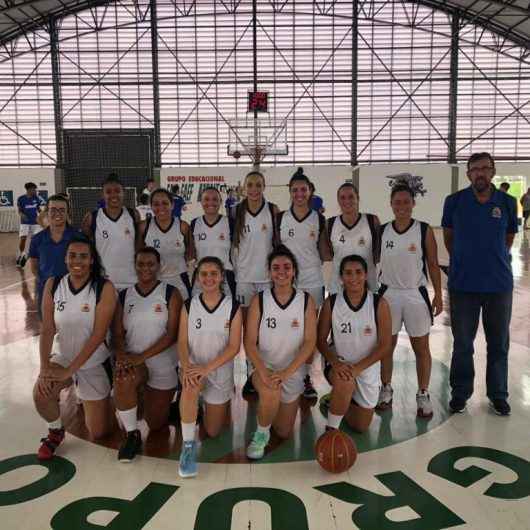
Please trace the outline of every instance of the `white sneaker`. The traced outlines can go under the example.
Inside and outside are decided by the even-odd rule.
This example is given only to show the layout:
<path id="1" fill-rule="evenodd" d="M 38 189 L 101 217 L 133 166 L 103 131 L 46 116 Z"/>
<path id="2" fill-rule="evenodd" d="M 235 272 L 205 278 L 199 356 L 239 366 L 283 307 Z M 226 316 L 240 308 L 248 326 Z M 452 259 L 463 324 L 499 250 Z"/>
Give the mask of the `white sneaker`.
<path id="1" fill-rule="evenodd" d="M 265 450 L 270 438 L 270 433 L 266 433 L 258 431 L 254 432 L 252 440 L 247 449 L 247 456 L 249 459 L 256 460 L 260 459 L 264 456 Z"/>
<path id="2" fill-rule="evenodd" d="M 423 418 L 431 418 L 433 415 L 433 409 L 429 393 L 425 390 L 423 390 L 418 392 L 416 396 L 417 406 L 417 416 Z"/>
<path id="3" fill-rule="evenodd" d="M 393 396 L 393 390 L 390 383 L 381 386 L 380 391 L 378 402 L 376 406 L 376 410 L 386 410 L 392 406 Z"/>

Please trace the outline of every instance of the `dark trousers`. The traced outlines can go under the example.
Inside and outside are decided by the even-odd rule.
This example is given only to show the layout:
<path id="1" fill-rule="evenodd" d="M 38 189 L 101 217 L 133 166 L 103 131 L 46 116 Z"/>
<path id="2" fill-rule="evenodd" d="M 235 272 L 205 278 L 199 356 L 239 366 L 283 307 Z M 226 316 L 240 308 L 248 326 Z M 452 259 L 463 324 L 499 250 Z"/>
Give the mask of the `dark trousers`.
<path id="1" fill-rule="evenodd" d="M 451 327 L 454 341 L 450 372 L 450 383 L 453 397 L 466 400 L 472 395 L 475 375 L 473 353 L 474 355 L 474 341 L 478 328 L 480 313 L 482 309 L 482 321 L 487 344 L 487 359 L 486 380 L 487 396 L 491 399 L 506 399 L 508 395 L 508 368 L 509 328 L 512 310 L 512 291 L 499 293 L 474 293 L 450 290 Z"/>

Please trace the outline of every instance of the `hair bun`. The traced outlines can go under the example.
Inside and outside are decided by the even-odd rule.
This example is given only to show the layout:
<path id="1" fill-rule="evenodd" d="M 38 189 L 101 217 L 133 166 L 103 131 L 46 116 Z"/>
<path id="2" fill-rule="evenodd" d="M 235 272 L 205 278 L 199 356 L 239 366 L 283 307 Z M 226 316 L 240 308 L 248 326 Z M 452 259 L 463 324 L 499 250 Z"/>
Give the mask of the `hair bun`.
<path id="1" fill-rule="evenodd" d="M 300 176 L 304 175 L 304 172 L 303 167 L 298 167 L 297 171 L 295 172 L 295 176 Z"/>

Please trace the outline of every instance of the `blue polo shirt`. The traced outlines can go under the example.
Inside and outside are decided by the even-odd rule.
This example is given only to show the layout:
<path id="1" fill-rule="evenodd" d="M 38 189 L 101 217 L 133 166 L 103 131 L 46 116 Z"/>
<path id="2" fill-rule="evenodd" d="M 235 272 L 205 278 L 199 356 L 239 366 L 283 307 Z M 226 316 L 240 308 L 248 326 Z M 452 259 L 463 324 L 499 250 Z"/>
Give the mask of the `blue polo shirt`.
<path id="1" fill-rule="evenodd" d="M 311 209 L 318 212 L 324 207 L 323 200 L 320 196 L 316 195 L 313 195 L 311 199 L 311 206 L 310 204 Z"/>
<path id="2" fill-rule="evenodd" d="M 452 290 L 468 292 L 487 293 L 505 292 L 513 289 L 513 278 L 509 251 L 506 245 L 506 235 L 517 233 L 517 211 L 515 199 L 507 194 L 494 190 L 488 202 L 481 204 L 470 187 L 446 197 L 443 210 L 442 226 L 453 230 L 453 239 L 449 270 L 448 288 Z"/>
<path id="3" fill-rule="evenodd" d="M 180 218 L 182 213 L 182 209 L 186 203 L 184 199 L 184 198 L 179 195 L 174 195 L 173 198 L 174 199 L 173 214 L 174 217 Z"/>
<path id="4" fill-rule="evenodd" d="M 42 200 L 37 196 L 30 197 L 26 194 L 21 196 L 17 198 L 17 205 L 20 211 L 23 213 L 22 224 L 34 225 L 37 224 L 37 218 L 40 206 L 42 205 Z"/>
<path id="5" fill-rule="evenodd" d="M 65 261 L 66 249 L 68 243 L 77 232 L 74 228 L 67 226 L 64 231 L 62 239 L 57 244 L 51 237 L 49 227 L 32 237 L 29 252 L 29 257 L 38 259 L 38 271 L 37 288 L 40 301 L 45 283 L 47 279 L 53 276 L 61 276 L 67 273 Z"/>

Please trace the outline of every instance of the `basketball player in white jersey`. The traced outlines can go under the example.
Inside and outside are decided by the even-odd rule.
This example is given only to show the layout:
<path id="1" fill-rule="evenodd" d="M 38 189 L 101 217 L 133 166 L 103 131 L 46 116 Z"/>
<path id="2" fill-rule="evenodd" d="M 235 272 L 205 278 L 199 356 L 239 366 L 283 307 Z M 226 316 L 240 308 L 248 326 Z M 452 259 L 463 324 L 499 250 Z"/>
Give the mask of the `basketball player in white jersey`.
<path id="1" fill-rule="evenodd" d="M 333 295 L 342 289 L 339 270 L 341 261 L 345 256 L 356 255 L 363 257 L 367 264 L 368 270 L 368 288 L 375 292 L 377 288 L 376 268 L 377 246 L 380 222 L 377 216 L 373 214 L 359 213 L 359 196 L 357 188 L 351 183 L 347 182 L 338 187 L 337 200 L 341 211 L 341 215 L 329 218 L 326 223 L 333 256 L 333 263 L 332 272 L 329 284 L 329 292 Z"/>
<path id="2" fill-rule="evenodd" d="M 394 215 L 394 220 L 381 226 L 381 251 L 379 280 L 381 284 L 379 292 L 389 302 L 392 318 L 392 353 L 397 343 L 398 333 L 404 324 L 416 357 L 416 365 L 418 381 L 417 406 L 417 416 L 425 418 L 432 418 L 433 410 L 428 390 L 432 363 L 429 345 L 429 334 L 433 317 L 441 313 L 443 306 L 440 269 L 438 263 L 437 246 L 433 231 L 427 223 L 420 222 L 412 218 L 412 211 L 415 205 L 414 192 L 407 184 L 399 183 L 391 191 L 391 205 Z M 382 360 L 381 367 L 382 385 L 377 409 L 384 409 L 391 406 L 393 397 L 391 382 L 393 367 L 392 355 Z M 435 294 L 431 304 L 427 291 L 427 268 L 432 282 Z"/>
<path id="3" fill-rule="evenodd" d="M 180 375 L 182 383 L 180 410 L 183 443 L 179 465 L 179 475 L 184 478 L 196 476 L 197 472 L 196 445 L 195 436 L 199 395 L 202 395 L 205 405 L 203 422 L 206 433 L 209 437 L 216 437 L 230 418 L 230 403 L 234 390 L 233 360 L 239 351 L 241 344 L 242 314 L 238 303 L 228 294 L 223 293 L 222 288 L 224 272 L 223 264 L 218 257 L 206 256 L 199 261 L 196 271 L 196 280 L 200 286 L 201 292 L 186 302 L 180 316 L 178 348 L 180 361 Z"/>
<path id="4" fill-rule="evenodd" d="M 299 406 L 300 396 L 304 389 L 304 374 L 303 366 L 313 353 L 316 345 L 316 309 L 314 301 L 309 294 L 294 288 L 293 284 L 298 272 L 296 259 L 288 248 L 281 245 L 269 255 L 268 262 L 270 276 L 273 286 L 256 295 L 252 300 L 247 317 L 244 342 L 246 353 L 255 369 L 252 375 L 253 383 L 259 394 L 257 417 L 257 429 L 247 449 L 247 458 L 258 459 L 262 458 L 270 438 L 271 425 L 280 438 L 290 438 Z"/>
<path id="5" fill-rule="evenodd" d="M 273 249 L 275 233 L 275 218 L 279 211 L 277 206 L 267 201 L 264 196 L 265 184 L 264 176 L 259 172 L 254 170 L 246 175 L 243 186 L 246 197 L 232 210 L 233 234 L 231 255 L 234 266 L 236 282 L 236 297 L 242 308 L 244 322 L 246 318 L 247 309 L 253 296 L 270 286 L 270 280 L 267 268 L 267 257 Z M 255 393 L 251 378 L 249 377 L 243 388 L 243 394 Z"/>
<path id="6" fill-rule="evenodd" d="M 134 264 L 134 254 L 137 247 L 137 228 L 140 218 L 136 210 L 124 207 L 124 199 L 123 186 L 116 174 L 110 174 L 103 184 L 103 196 L 106 206 L 86 214 L 82 224 L 82 231 L 95 242 L 96 249 L 100 257 L 105 277 L 111 280 L 117 289 L 127 288 L 136 282 L 136 276 Z"/>
<path id="7" fill-rule="evenodd" d="M 322 267 L 322 260 L 331 261 L 330 249 L 323 215 L 311 209 L 310 204 L 312 193 L 311 182 L 300 167 L 290 179 L 289 186 L 291 201 L 291 208 L 278 214 L 276 222 L 279 242 L 289 248 L 295 257 L 300 271 L 297 280 L 297 288 L 310 294 L 314 301 L 317 309 L 321 307 L 324 297 L 324 279 Z M 317 397 L 317 393 L 312 384 L 310 374 L 310 368 L 313 360 L 311 357 L 304 367 L 306 371 L 305 378 L 304 397 L 311 399 Z"/>
<path id="8" fill-rule="evenodd" d="M 85 422 L 91 438 L 96 439 L 106 436 L 110 430 L 110 416 L 109 397 L 111 388 L 110 353 L 104 342 L 112 319 L 116 303 L 116 293 L 112 284 L 101 277 L 95 249 L 90 240 L 80 233 L 67 244 L 65 260 L 68 272 L 65 276 L 49 278 L 45 284 L 42 306 L 42 326 L 39 345 L 40 359 L 40 372 L 32 394 L 38 414 L 48 423 L 48 435 L 43 439 L 37 455 L 40 460 L 50 460 L 65 436 L 60 414 L 59 395 L 61 390 L 75 383 L 76 392 L 83 405 Z M 52 352 L 55 343 L 56 350 Z"/>
<path id="9" fill-rule="evenodd" d="M 167 425 L 170 406 L 177 384 L 177 355 L 173 346 L 177 338 L 178 320 L 182 304 L 182 299 L 177 289 L 158 279 L 161 259 L 157 250 L 152 247 L 145 247 L 136 252 L 135 263 L 138 281 L 134 286 L 120 292 L 112 328 L 116 362 L 114 382 L 114 398 L 119 419 L 127 434 L 126 438 L 119 450 L 118 456 L 119 462 L 131 462 L 142 447 L 141 435 L 137 423 L 138 394 L 139 388 L 144 387 L 143 400 L 144 417 L 151 431 L 157 431 Z"/>
<path id="10" fill-rule="evenodd" d="M 343 289 L 327 298 L 320 314 L 318 328 L 318 348 L 325 358 L 326 362 L 325 374 L 332 387 L 327 423 L 328 428 L 338 429 L 344 417 L 351 428 L 358 432 L 365 432 L 370 425 L 378 400 L 380 384 L 380 361 L 391 354 L 392 335 L 390 310 L 386 300 L 368 289 L 368 267 L 365 259 L 357 254 L 343 257 L 339 266 L 339 274 Z M 332 343 L 328 345 L 328 337 L 331 331 Z"/>
<path id="11" fill-rule="evenodd" d="M 178 289 L 183 300 L 189 299 L 191 292 L 191 286 L 188 275 L 187 263 L 193 255 L 190 229 L 189 224 L 173 216 L 173 197 L 168 190 L 160 188 L 151 192 L 150 199 L 153 216 L 140 223 L 139 228 L 140 238 L 146 246 L 153 247 L 160 253 L 161 259 L 160 279 Z"/>
<path id="12" fill-rule="evenodd" d="M 236 294 L 236 283 L 230 256 L 231 244 L 231 231 L 229 219 L 219 213 L 222 201 L 220 193 L 214 186 L 203 190 L 201 196 L 201 204 L 204 214 L 200 217 L 193 219 L 190 225 L 192 239 L 194 247 L 194 257 L 198 261 L 207 256 L 214 256 L 219 258 L 223 265 L 225 272 L 224 292 L 231 295 L 235 300 Z M 193 286 L 193 295 L 198 294 L 200 290 L 200 283 L 196 281 Z"/>

